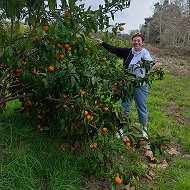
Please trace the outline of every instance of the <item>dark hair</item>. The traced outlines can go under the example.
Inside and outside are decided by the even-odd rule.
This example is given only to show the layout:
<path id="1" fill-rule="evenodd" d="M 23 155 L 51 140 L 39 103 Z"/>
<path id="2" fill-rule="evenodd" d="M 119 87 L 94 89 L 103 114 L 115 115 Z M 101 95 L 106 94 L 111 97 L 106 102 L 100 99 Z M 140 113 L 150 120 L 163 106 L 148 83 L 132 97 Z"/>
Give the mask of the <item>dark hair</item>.
<path id="1" fill-rule="evenodd" d="M 143 43 L 144 41 L 144 35 L 140 34 L 141 33 L 137 33 L 132 36 L 132 41 L 133 39 L 133 38 L 137 37 L 141 37 Z"/>

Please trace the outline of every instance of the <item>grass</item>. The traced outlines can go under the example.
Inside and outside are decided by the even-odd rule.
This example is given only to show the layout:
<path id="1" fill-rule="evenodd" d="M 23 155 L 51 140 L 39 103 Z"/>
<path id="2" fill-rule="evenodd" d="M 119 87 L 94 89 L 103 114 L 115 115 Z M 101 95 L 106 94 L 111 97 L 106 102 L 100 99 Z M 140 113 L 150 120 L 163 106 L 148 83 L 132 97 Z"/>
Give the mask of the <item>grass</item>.
<path id="1" fill-rule="evenodd" d="M 17 114 L 13 114 L 14 108 L 19 106 L 18 102 L 15 101 L 8 104 L 7 111 L 0 115 L 0 185 L 0 189 L 5 190 L 62 190 L 84 190 L 83 182 L 84 180 L 84 175 L 81 171 L 81 165 L 82 165 L 75 155 L 66 150 L 62 151 L 59 148 L 61 140 L 54 137 L 39 133 L 31 128 L 23 118 Z M 168 137 L 172 143 L 172 147 L 176 148 L 181 152 L 181 156 L 171 157 L 170 160 L 169 167 L 165 170 L 154 171 L 157 173 L 155 180 L 148 184 L 142 184 L 139 189 L 144 190 L 156 189 L 167 190 L 188 190 L 190 186 L 190 164 L 189 160 L 182 156 L 185 154 L 190 154 L 190 108 L 190 96 L 189 92 L 190 86 L 190 76 L 175 76 L 166 71 L 166 74 L 164 80 L 154 82 L 151 88 L 149 88 L 149 94 L 147 103 L 149 116 L 149 133 L 152 135 L 157 132 Z M 137 117 L 136 110 L 133 103 L 131 115 L 132 122 L 137 122 Z"/>
<path id="2" fill-rule="evenodd" d="M 149 90 L 149 95 L 147 103 L 148 107 L 149 121 L 149 128 L 148 128 L 150 135 L 152 135 L 157 132 L 160 134 L 167 136 L 167 138 L 171 140 L 172 146 L 182 153 L 180 156 L 172 157 L 170 159 L 169 167 L 163 171 L 161 170 L 157 172 L 156 180 L 148 184 L 141 185 L 140 189 L 148 190 L 150 189 L 173 190 L 188 190 L 190 186 L 190 161 L 182 156 L 185 154 L 190 154 L 190 102 L 190 96 L 189 92 L 190 86 L 190 76 L 187 77 L 170 75 L 167 71 L 164 80 L 160 81 L 156 81 Z M 135 108 L 133 104 L 131 116 L 132 120 L 137 120 L 137 116 Z"/>
<path id="3" fill-rule="evenodd" d="M 17 106 L 18 102 L 11 102 L 8 106 L 8 110 L 2 115 L 0 115 L 0 152 L 1 150 L 0 159 L 0 189 L 5 190 L 56 190 L 60 189 L 67 190 L 71 190 L 82 189 L 81 183 L 83 176 L 79 167 L 76 157 L 72 154 L 66 151 L 60 151 L 59 147 L 60 139 L 51 138 L 44 134 L 40 134 L 36 131 L 30 129 L 31 127 L 24 121 L 22 117 L 18 117 L 18 115 L 12 114 L 13 109 Z"/>

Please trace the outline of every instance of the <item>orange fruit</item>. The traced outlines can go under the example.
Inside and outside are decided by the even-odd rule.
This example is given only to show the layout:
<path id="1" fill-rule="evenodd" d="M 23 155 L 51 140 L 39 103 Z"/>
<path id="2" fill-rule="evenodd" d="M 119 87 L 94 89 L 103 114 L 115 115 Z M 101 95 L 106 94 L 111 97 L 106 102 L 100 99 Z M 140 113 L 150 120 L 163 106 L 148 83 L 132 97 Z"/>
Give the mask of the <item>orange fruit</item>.
<path id="1" fill-rule="evenodd" d="M 91 119 L 91 115 L 87 114 L 89 115 L 86 115 L 86 117 L 89 121 Z"/>
<path id="2" fill-rule="evenodd" d="M 91 115 L 89 120 L 92 121 L 94 118 L 95 117 Z"/>
<path id="3" fill-rule="evenodd" d="M 116 176 L 115 179 L 116 184 L 120 185 L 122 183 L 122 179 L 118 176 Z"/>
<path id="4" fill-rule="evenodd" d="M 64 54 L 60 54 L 59 56 L 62 61 L 64 58 Z"/>
<path id="5" fill-rule="evenodd" d="M 66 103 L 65 105 L 64 103 L 63 108 L 66 109 L 67 107 Z"/>
<path id="6" fill-rule="evenodd" d="M 68 96 L 65 94 L 63 96 L 64 99 L 67 99 Z"/>
<path id="7" fill-rule="evenodd" d="M 131 142 L 130 141 L 126 141 L 125 143 L 126 147 L 131 147 Z"/>
<path id="8" fill-rule="evenodd" d="M 16 69 L 16 73 L 21 73 L 22 71 L 22 69 Z"/>
<path id="9" fill-rule="evenodd" d="M 26 66 L 27 62 L 24 60 L 22 60 L 22 65 L 25 66 Z"/>
<path id="10" fill-rule="evenodd" d="M 85 94 L 85 90 L 84 92 L 81 88 L 80 91 L 80 93 L 84 95 Z"/>
<path id="11" fill-rule="evenodd" d="M 85 110 L 83 114 L 85 115 L 83 116 L 87 116 L 89 112 Z"/>
<path id="12" fill-rule="evenodd" d="M 84 52 L 88 52 L 88 48 L 86 47 L 84 47 L 83 50 Z"/>
<path id="13" fill-rule="evenodd" d="M 63 48 L 64 47 L 66 49 L 67 49 L 71 46 L 68 44 L 64 44 Z"/>
<path id="14" fill-rule="evenodd" d="M 97 148 L 97 143 L 92 143 L 91 145 L 90 143 L 90 148 L 95 148 L 93 149 Z"/>
<path id="15" fill-rule="evenodd" d="M 108 59 L 105 57 L 103 57 L 102 60 L 105 61 Z"/>
<path id="16" fill-rule="evenodd" d="M 69 47 L 68 46 L 67 51 L 71 51 L 72 49 L 73 48 Z"/>
<path id="17" fill-rule="evenodd" d="M 124 27 L 120 26 L 119 29 L 121 31 L 125 30 L 124 29 Z"/>
<path id="18" fill-rule="evenodd" d="M 70 108 L 73 109 L 74 109 L 74 105 L 71 105 Z"/>
<path id="19" fill-rule="evenodd" d="M 54 67 L 53 66 L 49 66 L 47 70 L 50 72 L 53 72 L 54 71 Z"/>
<path id="20" fill-rule="evenodd" d="M 41 28 L 46 32 L 49 30 L 49 26 L 46 25 Z"/>
<path id="21" fill-rule="evenodd" d="M 99 61 L 103 60 L 99 57 L 96 59 Z"/>
<path id="22" fill-rule="evenodd" d="M 37 67 L 32 68 L 31 74 L 32 73 L 34 75 L 37 73 L 36 68 Z"/>
<path id="23" fill-rule="evenodd" d="M 102 128 L 102 132 L 105 133 L 109 132 L 108 131 L 108 129 L 106 128 Z"/>
<path id="24" fill-rule="evenodd" d="M 140 147 L 141 146 L 145 145 L 145 140 L 144 139 L 140 139 L 139 142 Z"/>
<path id="25" fill-rule="evenodd" d="M 108 111 L 110 109 L 108 107 L 104 107 L 103 109 L 104 111 Z"/>

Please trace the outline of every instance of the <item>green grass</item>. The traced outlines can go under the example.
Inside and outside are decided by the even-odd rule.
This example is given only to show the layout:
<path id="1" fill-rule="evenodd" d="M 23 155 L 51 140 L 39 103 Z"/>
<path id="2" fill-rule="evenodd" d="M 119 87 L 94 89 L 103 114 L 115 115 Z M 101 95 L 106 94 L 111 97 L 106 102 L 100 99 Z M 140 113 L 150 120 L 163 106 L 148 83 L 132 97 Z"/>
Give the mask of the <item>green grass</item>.
<path id="1" fill-rule="evenodd" d="M 40 133 L 32 129 L 27 123 L 19 114 L 13 113 L 15 108 L 19 106 L 18 102 L 15 101 L 8 104 L 6 112 L 0 115 L 0 189 L 5 190 L 62 190 L 84 190 L 85 187 L 83 186 L 84 176 L 81 169 L 82 165 L 76 155 L 73 154 L 66 150 L 64 151 L 60 151 L 59 146 L 61 142 L 61 139 L 56 137 Z M 190 77 L 174 76 L 167 72 L 163 81 L 155 81 L 149 91 L 148 100 L 147 102 L 149 118 L 149 128 L 148 128 L 150 135 L 157 133 L 167 136 L 167 138 L 171 140 L 173 147 L 177 147 L 182 154 L 179 156 L 170 158 L 170 166 L 165 170 L 156 171 L 156 179 L 149 184 L 140 185 L 141 190 L 157 189 L 166 190 L 188 190 L 190 186 L 190 163 L 188 159 L 182 158 L 183 154 L 190 154 L 190 95 L 189 91 L 190 87 Z M 134 123 L 138 121 L 135 107 L 133 103 L 130 117 Z M 185 121 L 184 123 L 180 121 Z"/>
<path id="2" fill-rule="evenodd" d="M 81 172 L 81 168 L 79 168 L 79 164 L 75 156 L 67 151 L 59 151 L 59 143 L 61 143 L 61 139 L 57 139 L 53 137 L 50 137 L 44 134 L 41 134 L 34 130 L 31 130 L 31 126 L 27 126 L 27 122 L 23 121 L 23 118 L 16 114 L 16 115 L 12 113 L 15 107 L 17 107 L 18 102 L 9 103 L 7 112 L 0 116 L 0 180 L 0 189 L 5 190 L 56 190 L 60 189 L 67 190 L 71 190 L 82 189 L 81 183 L 83 176 Z"/>
<path id="3" fill-rule="evenodd" d="M 160 134 L 167 136 L 167 138 L 171 140 L 172 147 L 178 148 L 182 155 L 185 154 L 190 154 L 190 95 L 189 91 L 190 87 L 190 77 L 176 76 L 171 75 L 166 72 L 164 80 L 154 82 L 151 88 L 149 88 L 149 92 L 147 104 L 148 108 L 149 120 L 149 128 L 148 128 L 150 135 L 152 135 L 157 132 Z M 139 188 L 146 190 L 152 189 L 171 190 L 188 190 L 190 187 L 190 161 L 186 159 L 181 156 L 172 157 L 170 161 L 170 166 L 164 171 L 158 171 L 157 175 L 156 180 L 151 182 L 151 184 L 147 185 L 143 185 Z M 131 116 L 132 120 L 137 120 L 137 116 L 135 107 L 133 104 Z M 179 121 L 185 121 L 184 123 Z"/>

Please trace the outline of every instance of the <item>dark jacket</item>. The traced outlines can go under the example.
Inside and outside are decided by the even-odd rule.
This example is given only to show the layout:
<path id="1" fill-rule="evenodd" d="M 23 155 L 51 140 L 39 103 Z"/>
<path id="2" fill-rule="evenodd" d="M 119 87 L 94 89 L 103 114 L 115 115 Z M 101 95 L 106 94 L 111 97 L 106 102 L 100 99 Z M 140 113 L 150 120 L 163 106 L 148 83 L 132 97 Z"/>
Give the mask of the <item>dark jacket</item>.
<path id="1" fill-rule="evenodd" d="M 123 58 L 124 59 L 123 64 L 124 62 L 124 67 L 127 68 L 128 68 L 129 65 L 134 55 L 132 53 L 132 48 L 123 48 L 115 47 L 104 42 L 103 41 L 102 45 L 105 49 L 121 58 Z"/>

